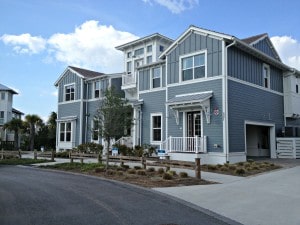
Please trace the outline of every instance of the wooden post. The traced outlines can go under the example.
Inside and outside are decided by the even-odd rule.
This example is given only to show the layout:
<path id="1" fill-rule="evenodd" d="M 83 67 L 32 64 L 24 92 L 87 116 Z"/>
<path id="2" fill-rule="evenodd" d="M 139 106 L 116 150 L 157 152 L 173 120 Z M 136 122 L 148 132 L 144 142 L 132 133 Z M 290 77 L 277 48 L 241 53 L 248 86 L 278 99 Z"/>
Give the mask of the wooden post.
<path id="1" fill-rule="evenodd" d="M 83 163 L 83 158 L 80 158 L 80 161 L 82 165 Z"/>
<path id="2" fill-rule="evenodd" d="M 170 160 L 170 156 L 168 154 L 166 157 L 165 155 L 165 160 L 168 161 Z M 166 171 L 169 171 L 170 170 L 170 166 L 169 165 L 166 167 Z"/>
<path id="3" fill-rule="evenodd" d="M 37 160 L 37 150 L 34 150 L 34 160 Z"/>
<path id="4" fill-rule="evenodd" d="M 201 171 L 200 158 L 195 158 L 195 176 L 197 179 L 201 179 Z"/>
<path id="5" fill-rule="evenodd" d="M 73 163 L 73 159 L 71 154 L 71 150 L 69 153 L 70 163 Z"/>
<path id="6" fill-rule="evenodd" d="M 51 150 L 51 161 L 55 162 L 54 161 L 54 154 L 55 156 L 54 150 Z"/>
<path id="7" fill-rule="evenodd" d="M 98 155 L 98 163 L 102 163 L 102 156 L 100 152 Z"/>
<path id="8" fill-rule="evenodd" d="M 144 169 L 146 169 L 146 158 L 145 160 L 144 155 L 141 159 L 142 167 Z"/>
<path id="9" fill-rule="evenodd" d="M 18 150 L 20 160 L 22 157 L 21 150 Z"/>

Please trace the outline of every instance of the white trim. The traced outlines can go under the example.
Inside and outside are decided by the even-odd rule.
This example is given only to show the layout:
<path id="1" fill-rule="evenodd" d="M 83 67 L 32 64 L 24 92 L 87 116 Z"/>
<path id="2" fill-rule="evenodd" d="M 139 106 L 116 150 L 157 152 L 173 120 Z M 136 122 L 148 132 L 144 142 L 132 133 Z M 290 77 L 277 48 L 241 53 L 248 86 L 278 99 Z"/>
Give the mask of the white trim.
<path id="1" fill-rule="evenodd" d="M 185 85 L 194 84 L 204 82 L 216 80 L 221 79 L 223 79 L 223 75 L 219 75 L 211 77 L 199 78 L 191 80 L 189 80 L 182 82 L 178 82 L 166 85 L 168 86 L 166 87 L 173 87 Z"/>
<path id="2" fill-rule="evenodd" d="M 168 90 L 167 86 L 168 80 L 168 69 L 167 71 L 168 65 L 167 67 L 168 63 L 168 58 L 166 58 L 165 75 L 165 102 L 167 102 L 168 96 Z M 165 120 L 166 122 L 165 127 L 166 125 L 165 132 L 165 139 L 169 138 L 168 137 L 168 132 L 169 116 L 169 108 L 166 104 L 165 106 L 165 110 L 166 116 Z"/>
<path id="3" fill-rule="evenodd" d="M 84 127 L 83 123 L 83 119 L 84 115 L 83 116 L 84 111 L 83 107 L 84 103 L 83 105 L 84 88 L 84 81 L 85 80 L 81 79 L 81 92 L 80 101 L 81 99 L 80 104 L 80 110 L 79 125 L 80 132 L 79 133 L 79 142 L 77 143 L 82 144 L 82 139 L 83 127 Z M 74 95 L 75 97 L 75 94 Z"/>
<path id="4" fill-rule="evenodd" d="M 270 66 L 267 64 L 263 63 L 262 71 L 263 79 L 263 83 L 262 85 L 264 88 L 271 89 L 271 85 L 270 87 L 271 84 L 270 79 L 271 81 Z M 264 78 L 265 80 L 264 74 L 264 70 L 267 69 L 267 86 L 269 87 L 265 87 L 265 85 Z"/>
<path id="5" fill-rule="evenodd" d="M 228 81 L 229 80 L 239 83 L 246 85 L 262 90 L 275 94 L 282 96 L 284 95 L 284 94 L 277 91 L 272 90 L 268 88 L 266 88 L 262 86 L 258 85 L 245 81 L 241 80 L 237 78 L 235 78 L 229 75 L 228 77 Z"/>
<path id="6" fill-rule="evenodd" d="M 69 101 L 63 102 L 59 102 L 58 105 L 62 105 L 76 103 L 81 102 L 80 98 L 79 100 Z"/>
<path id="7" fill-rule="evenodd" d="M 212 91 L 206 91 L 202 92 L 198 92 L 190 93 L 183 94 L 175 95 L 175 97 L 181 97 L 195 95 L 200 94 L 204 94 L 208 93 L 212 94 L 214 92 Z"/>
<path id="8" fill-rule="evenodd" d="M 58 86 L 58 84 L 65 75 L 68 70 L 73 73 L 75 73 L 78 77 L 83 78 L 85 78 L 83 76 L 74 70 L 69 67 L 67 67 L 64 71 L 59 77 L 55 83 L 53 84 L 56 86 Z"/>
<path id="9" fill-rule="evenodd" d="M 152 90 L 161 89 L 162 87 L 162 68 L 161 66 L 158 66 L 150 68 L 150 90 Z M 160 86 L 156 88 L 153 88 L 153 74 L 154 76 L 153 71 L 155 69 L 159 68 L 157 69 L 159 69 L 160 76 L 159 80 L 160 78 Z"/>
<path id="10" fill-rule="evenodd" d="M 163 113 L 159 112 L 157 113 L 151 113 L 150 116 L 150 144 L 157 145 L 157 144 L 161 144 L 161 143 L 163 140 Z M 153 125 L 152 121 L 153 123 L 153 117 L 155 116 L 160 116 L 161 118 L 161 140 L 159 141 L 153 141 Z"/>
<path id="11" fill-rule="evenodd" d="M 74 81 L 73 83 L 65 84 L 63 87 L 63 102 L 72 102 L 76 101 L 76 86 Z M 74 86 L 74 99 L 72 100 L 66 101 L 66 87 L 67 87 L 70 86 Z"/>
<path id="12" fill-rule="evenodd" d="M 149 90 L 140 91 L 139 93 L 142 94 L 150 93 L 155 92 L 161 91 L 165 91 L 167 89 L 164 87 L 162 88 L 157 88 Z"/>
<path id="13" fill-rule="evenodd" d="M 181 55 L 179 57 L 179 83 L 184 83 L 188 81 L 192 81 L 200 79 L 204 79 L 207 78 L 207 49 L 205 49 L 203 50 L 197 51 L 192 53 Z M 198 55 L 202 55 L 200 54 L 204 54 L 205 62 L 205 76 L 202 78 L 194 78 L 194 62 L 193 65 L 193 77 L 192 79 L 183 81 L 182 78 L 182 59 L 189 57 L 192 57 Z"/>

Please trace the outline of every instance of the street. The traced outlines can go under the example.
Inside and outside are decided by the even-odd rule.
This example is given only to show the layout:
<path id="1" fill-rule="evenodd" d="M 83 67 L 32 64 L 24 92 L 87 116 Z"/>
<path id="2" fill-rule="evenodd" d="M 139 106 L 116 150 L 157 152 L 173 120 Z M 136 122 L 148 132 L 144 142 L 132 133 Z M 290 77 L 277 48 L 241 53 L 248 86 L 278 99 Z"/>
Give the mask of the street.
<path id="1" fill-rule="evenodd" d="M 0 225 L 28 225 L 59 224 L 64 225 L 89 224 L 87 225 L 100 224 L 107 225 L 111 224 L 116 225 L 120 224 L 125 225 L 138 225 L 147 224 L 151 225 L 174 224 L 178 225 L 221 224 L 236 224 L 234 222 L 195 206 L 191 207 L 186 203 L 181 202 L 157 193 L 154 191 L 96 177 L 53 171 L 36 168 L 21 166 L 0 166 Z"/>

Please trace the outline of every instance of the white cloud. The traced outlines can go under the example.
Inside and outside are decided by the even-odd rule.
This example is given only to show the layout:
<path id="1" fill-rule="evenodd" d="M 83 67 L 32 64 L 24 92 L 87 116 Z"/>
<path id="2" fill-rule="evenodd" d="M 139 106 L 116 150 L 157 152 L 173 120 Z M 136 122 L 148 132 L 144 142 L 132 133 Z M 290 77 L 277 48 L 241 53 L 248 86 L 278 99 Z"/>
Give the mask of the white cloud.
<path id="1" fill-rule="evenodd" d="M 150 3 L 148 4 L 152 5 L 155 3 L 156 3 L 165 7 L 175 14 L 178 14 L 184 11 L 192 8 L 199 3 L 198 0 L 142 0 L 146 3 Z"/>
<path id="2" fill-rule="evenodd" d="M 300 70 L 300 42 L 297 40 L 289 36 L 275 36 L 270 38 L 274 46 L 278 52 L 281 58 L 284 63 L 299 70 Z"/>
<path id="3" fill-rule="evenodd" d="M 99 25 L 97 21 L 87 21 L 75 29 L 74 33 L 64 34 L 55 34 L 49 38 L 48 42 L 49 48 L 49 52 L 56 60 L 71 65 L 85 67 L 102 70 L 99 72 L 115 72 L 123 69 L 122 57 L 122 53 L 114 48 L 114 47 L 138 38 L 138 37 L 130 33 L 116 30 L 115 28 L 111 26 Z"/>
<path id="4" fill-rule="evenodd" d="M 10 45 L 14 46 L 13 49 L 16 52 L 20 54 L 35 54 L 39 53 L 45 49 L 46 45 L 46 40 L 39 36 L 31 36 L 30 34 L 26 33 L 27 34 L 15 35 L 9 35 L 5 34 L 2 36 L 0 38 L 6 45 Z"/>
<path id="5" fill-rule="evenodd" d="M 58 95 L 58 90 L 54 91 L 50 94 L 53 96 L 57 97 Z"/>
<path id="6" fill-rule="evenodd" d="M 115 47 L 138 38 L 137 36 L 127 32 L 117 30 L 111 26 L 99 25 L 98 21 L 91 20 L 84 23 L 78 27 L 75 28 L 74 32 L 66 34 L 62 33 L 53 34 L 50 38 L 46 39 L 39 37 L 31 36 L 30 34 L 12 35 L 4 34 L 0 39 L 4 44 L 12 46 L 14 51 L 20 54 L 34 54 L 41 53 L 46 50 L 47 55 L 44 55 L 43 63 L 51 63 L 58 61 L 69 65 L 83 67 L 89 69 L 93 69 L 103 73 L 119 72 L 123 70 L 123 61 L 122 52 L 115 49 Z"/>

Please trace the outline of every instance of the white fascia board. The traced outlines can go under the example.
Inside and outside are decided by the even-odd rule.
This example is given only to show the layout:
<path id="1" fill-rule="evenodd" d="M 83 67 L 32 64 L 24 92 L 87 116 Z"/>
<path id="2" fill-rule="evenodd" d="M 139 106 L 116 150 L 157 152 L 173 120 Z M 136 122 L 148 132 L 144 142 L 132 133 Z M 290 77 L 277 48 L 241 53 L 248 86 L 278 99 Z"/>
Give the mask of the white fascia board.
<path id="1" fill-rule="evenodd" d="M 56 86 L 58 86 L 58 84 L 64 76 L 68 70 L 74 73 L 81 78 L 84 78 L 84 76 L 83 76 L 69 67 L 67 67 L 64 71 L 59 77 L 55 83 L 53 84 Z"/>

